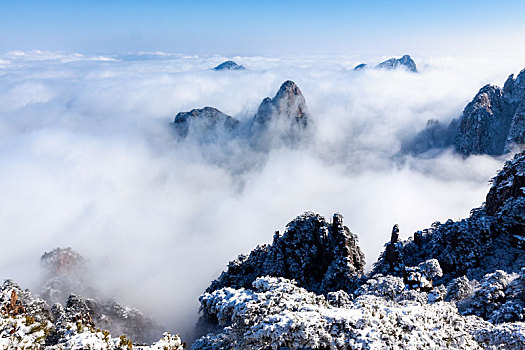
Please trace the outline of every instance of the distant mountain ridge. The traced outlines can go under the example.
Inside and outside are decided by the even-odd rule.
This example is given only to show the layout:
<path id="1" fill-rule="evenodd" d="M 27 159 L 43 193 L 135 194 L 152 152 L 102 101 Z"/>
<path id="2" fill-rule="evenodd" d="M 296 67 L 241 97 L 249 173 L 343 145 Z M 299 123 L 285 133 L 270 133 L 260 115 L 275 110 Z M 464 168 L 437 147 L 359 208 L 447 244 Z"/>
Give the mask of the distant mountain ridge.
<path id="1" fill-rule="evenodd" d="M 412 58 L 408 55 L 405 55 L 400 58 L 391 58 L 383 62 L 382 62 L 375 66 L 375 69 L 382 69 L 393 70 L 398 68 L 403 67 L 409 71 L 413 72 L 417 72 L 416 64 Z M 361 63 L 354 68 L 354 71 L 362 70 L 368 68 L 368 65 L 364 63 Z"/>
<path id="2" fill-rule="evenodd" d="M 182 139 L 192 135 L 202 140 L 212 140 L 225 135 L 230 138 L 241 137 L 247 138 L 251 144 L 257 147 L 281 141 L 288 142 L 294 142 L 301 138 L 302 133 L 306 130 L 309 124 L 309 114 L 304 96 L 298 86 L 292 81 L 288 80 L 283 83 L 273 98 L 267 97 L 263 99 L 252 119 L 246 122 L 242 122 L 235 118 L 228 115 L 213 107 L 206 107 L 185 112 L 181 112 L 176 115 L 173 124 L 177 134 Z M 240 135 L 241 128 L 244 133 Z"/>
<path id="3" fill-rule="evenodd" d="M 230 70 L 245 70 L 246 68 L 242 65 L 240 65 L 235 62 L 231 60 L 229 60 L 220 64 L 213 68 L 213 70 L 217 71 Z"/>

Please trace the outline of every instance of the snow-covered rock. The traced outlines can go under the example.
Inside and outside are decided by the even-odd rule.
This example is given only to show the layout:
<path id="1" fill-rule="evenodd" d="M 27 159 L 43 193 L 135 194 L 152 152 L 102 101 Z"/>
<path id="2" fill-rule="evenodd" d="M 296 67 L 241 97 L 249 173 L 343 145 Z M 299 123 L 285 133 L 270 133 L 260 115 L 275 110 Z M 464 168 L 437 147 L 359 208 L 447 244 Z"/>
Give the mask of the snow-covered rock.
<path id="1" fill-rule="evenodd" d="M 485 274 L 499 270 L 518 273 L 525 264 L 524 247 L 516 244 L 516 240 L 525 236 L 525 194 L 522 189 L 522 185 L 525 162 L 525 152 L 521 152 L 505 164 L 494 180 L 486 200 L 486 206 L 472 210 L 469 218 L 454 222 L 450 220 L 443 224 L 435 223 L 431 228 L 417 232 L 418 240 L 412 239 L 396 243 L 396 248 L 398 257 L 393 267 L 386 249 L 381 255 L 374 268 L 373 273 L 401 275 L 403 270 L 404 266 L 415 266 L 431 258 L 437 259 L 443 272 L 443 277 L 438 280 L 443 283 L 464 275 L 471 279 L 481 280 Z M 386 248 L 392 243 L 388 242 Z"/>
<path id="2" fill-rule="evenodd" d="M 525 70 L 522 70 L 516 78 L 511 74 L 505 83 L 503 89 L 497 86 L 489 85 L 482 87 L 472 100 L 465 108 L 461 117 L 452 121 L 447 128 L 434 119 L 429 120 L 426 127 L 412 139 L 404 142 L 402 149 L 403 153 L 421 154 L 431 151 L 435 152 L 452 146 L 458 153 L 465 155 L 477 154 L 500 155 L 518 149 L 522 149 L 525 145 Z"/>
<path id="3" fill-rule="evenodd" d="M 474 316 L 463 317 L 451 303 L 443 302 L 430 303 L 404 300 L 398 303 L 376 295 L 365 294 L 339 307 L 333 306 L 322 297 L 297 286 L 294 282 L 282 278 L 262 277 L 253 282 L 252 290 L 242 288 L 234 289 L 228 287 L 204 294 L 200 299 L 202 308 L 213 313 L 223 327 L 220 332 L 201 337 L 193 345 L 193 350 L 208 349 L 372 349 L 390 348 L 417 349 L 434 349 L 438 348 L 473 349 L 483 348 L 486 342 L 493 344 L 514 344 L 519 347 L 525 344 L 514 332 L 520 329 L 509 331 L 508 337 L 500 336 L 506 328 L 497 329 L 489 323 Z"/>
<path id="4" fill-rule="evenodd" d="M 60 304 L 56 304 L 50 309 L 44 300 L 34 297 L 30 291 L 21 289 L 17 284 L 10 280 L 6 280 L 0 287 L 0 349 L 121 349 L 128 349 L 132 347 L 139 349 L 160 349 L 183 350 L 183 344 L 178 336 L 165 333 L 160 340 L 149 346 L 134 346 L 132 340 L 125 335 L 113 334 L 96 324 L 92 316 L 92 306 L 89 301 L 75 296 L 70 297 L 65 308 Z"/>
<path id="5" fill-rule="evenodd" d="M 325 294 L 331 291 L 345 290 L 352 293 L 358 286 L 358 282 L 365 265 L 364 255 L 357 244 L 357 236 L 344 226 L 341 214 L 334 214 L 331 224 L 325 218 L 316 213 L 306 212 L 287 224 L 284 234 L 275 233 L 272 244 L 257 247 L 248 256 L 242 255 L 228 264 L 228 269 L 215 280 L 206 291 L 210 292 L 224 287 L 243 288 L 251 288 L 254 281 L 259 277 L 268 275 L 293 279 L 302 287 L 320 294 Z"/>
<path id="6" fill-rule="evenodd" d="M 200 140 L 209 140 L 219 137 L 218 133 L 227 133 L 231 132 L 239 125 L 239 121 L 223 113 L 217 109 L 212 107 L 205 107 L 200 109 L 194 109 L 188 112 L 181 112 L 177 114 L 174 120 L 174 126 L 179 137 L 185 137 L 190 133 Z"/>
<path id="7" fill-rule="evenodd" d="M 389 69 L 389 70 L 398 68 L 399 67 L 404 67 L 409 71 L 413 72 L 417 72 L 417 70 L 416 65 L 413 59 L 408 55 L 405 55 L 398 59 L 396 58 L 391 58 L 377 65 L 376 68 L 381 69 Z"/>

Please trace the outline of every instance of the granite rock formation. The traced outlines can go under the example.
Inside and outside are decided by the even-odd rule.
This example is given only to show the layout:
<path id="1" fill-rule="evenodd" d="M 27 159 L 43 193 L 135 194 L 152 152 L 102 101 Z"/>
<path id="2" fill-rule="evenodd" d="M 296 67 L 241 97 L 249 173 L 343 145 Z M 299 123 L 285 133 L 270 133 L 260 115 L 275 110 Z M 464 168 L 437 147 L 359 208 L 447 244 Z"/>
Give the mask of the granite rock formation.
<path id="1" fill-rule="evenodd" d="M 47 349 L 51 350 L 68 349 L 145 349 L 158 350 L 162 349 L 175 350 L 183 350 L 183 344 L 179 337 L 166 333 L 162 335 L 161 339 L 149 346 L 137 344 L 122 333 L 110 333 L 96 317 L 100 316 L 93 309 L 91 301 L 73 295 L 69 297 L 65 307 L 57 303 L 50 308 L 45 301 L 35 296 L 28 290 L 22 290 L 17 284 L 10 280 L 5 280 L 0 287 L 0 349 Z M 126 334 L 130 334 L 134 329 L 126 328 Z"/>
<path id="2" fill-rule="evenodd" d="M 270 348 L 305 349 L 371 349 L 384 348 L 525 349 L 525 260 L 522 248 L 512 241 L 524 237 L 525 217 L 525 196 L 523 182 L 525 171 L 525 151 L 507 163 L 494 179 L 485 206 L 473 210 L 470 218 L 458 222 L 436 223 L 429 229 L 417 232 L 413 240 L 399 241 L 399 227 L 395 224 L 388 245 L 398 254 L 390 262 L 386 252 L 382 254 L 369 275 L 361 276 L 364 259 L 337 213 L 331 225 L 318 215 L 306 213 L 291 222 L 283 235 L 276 233 L 273 244 L 258 247 L 248 256 L 239 256 L 201 297 L 200 337 L 191 345 L 195 350 L 213 348 L 221 349 Z M 333 275 L 327 267 L 330 259 L 346 273 Z M 323 283 L 327 276 L 336 283 Z M 327 260 L 330 250 L 334 257 Z"/>
<path id="3" fill-rule="evenodd" d="M 396 69 L 399 67 L 404 67 L 409 71 L 413 72 L 417 72 L 416 64 L 415 63 L 413 59 L 408 55 L 405 55 L 398 59 L 394 58 L 391 58 L 377 65 L 376 68 L 381 69 L 390 69 L 388 70 Z"/>
<path id="4" fill-rule="evenodd" d="M 291 81 L 285 81 L 273 98 L 267 97 L 260 104 L 256 113 L 252 119 L 242 123 L 238 120 L 212 107 L 205 107 L 201 109 L 194 109 L 188 112 L 181 112 L 176 115 L 173 125 L 178 136 L 182 139 L 190 135 L 201 141 L 215 141 L 222 138 L 226 140 L 245 139 L 253 147 L 257 149 L 264 149 L 283 142 L 288 145 L 295 145 L 303 136 L 308 126 L 309 115 L 305 99 L 297 85 Z"/>
<path id="5" fill-rule="evenodd" d="M 107 298 L 94 288 L 91 278 L 89 263 L 78 253 L 69 248 L 57 248 L 49 252 L 44 253 L 41 258 L 41 265 L 45 271 L 43 284 L 40 295 L 49 305 L 61 305 L 54 310 L 65 310 L 59 314 L 69 322 L 82 321 L 84 325 L 105 329 L 114 334 L 126 334 L 133 341 L 144 342 L 148 343 L 156 339 L 162 334 L 163 326 L 157 322 L 141 313 L 139 310 L 122 305 L 112 298 Z M 66 308 L 61 307 L 62 303 Z"/>
<path id="6" fill-rule="evenodd" d="M 353 70 L 356 71 L 362 70 L 367 68 L 369 66 L 365 63 L 360 63 L 362 64 L 357 64 L 359 65 L 355 66 Z"/>
<path id="7" fill-rule="evenodd" d="M 275 233 L 272 244 L 257 247 L 247 256 L 242 254 L 235 260 L 229 263 L 227 270 L 205 290 L 209 292 L 225 287 L 242 288 L 250 288 L 256 278 L 266 275 L 293 279 L 303 288 L 323 295 L 330 291 L 341 290 L 352 292 L 357 286 L 357 282 L 363 273 L 365 263 L 364 256 L 357 243 L 357 237 L 343 224 L 341 214 L 334 214 L 332 223 L 327 222 L 324 217 L 307 211 L 289 223 L 284 234 Z"/>
<path id="8" fill-rule="evenodd" d="M 227 61 L 226 61 L 213 68 L 215 71 L 234 70 L 245 70 L 246 68 L 244 66 L 240 65 L 233 61 L 229 60 Z"/>
<path id="9" fill-rule="evenodd" d="M 200 109 L 194 109 L 188 112 L 181 112 L 177 114 L 174 120 L 174 126 L 177 133 L 180 137 L 186 137 L 191 132 L 198 136 L 201 139 L 216 136 L 220 132 L 231 132 L 239 125 L 239 121 L 223 113 L 217 109 L 212 107 L 205 107 Z"/>
<path id="10" fill-rule="evenodd" d="M 452 121 L 446 128 L 434 120 L 430 120 L 424 130 L 417 134 L 415 138 L 404 144 L 402 148 L 403 153 L 421 154 L 433 150 L 438 150 L 453 147 L 455 151 L 463 155 L 484 154 L 498 156 L 517 148 L 522 148 L 525 143 L 525 69 L 516 77 L 510 75 L 502 88 L 492 85 L 487 85 L 481 88 L 474 98 L 465 108 L 461 117 Z"/>
<path id="11" fill-rule="evenodd" d="M 472 210 L 469 218 L 456 222 L 449 220 L 443 224 L 436 222 L 428 229 L 417 232 L 412 239 L 395 243 L 396 260 L 392 261 L 388 252 L 388 248 L 392 243 L 387 243 L 385 251 L 375 265 L 373 273 L 401 275 L 405 266 L 415 266 L 431 258 L 437 259 L 443 271 L 441 282 L 447 282 L 464 275 L 471 279 L 480 280 L 485 275 L 499 269 L 511 273 L 518 273 L 525 264 L 524 245 L 520 244 L 525 240 L 525 193 L 523 189 L 525 185 L 525 152 L 521 152 L 508 162 L 493 180 L 492 187 L 487 195 L 486 202 L 483 206 Z"/>

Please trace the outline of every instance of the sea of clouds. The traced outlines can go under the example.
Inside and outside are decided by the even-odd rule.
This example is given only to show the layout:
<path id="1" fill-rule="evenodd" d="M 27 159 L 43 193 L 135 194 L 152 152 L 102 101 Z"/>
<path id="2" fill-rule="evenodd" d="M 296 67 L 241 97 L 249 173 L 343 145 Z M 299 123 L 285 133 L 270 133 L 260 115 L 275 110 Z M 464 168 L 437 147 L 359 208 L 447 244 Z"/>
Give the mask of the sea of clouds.
<path id="1" fill-rule="evenodd" d="M 93 269 L 93 283 L 109 295 L 154 315 L 170 328 L 189 337 L 197 316 L 199 294 L 225 267 L 228 261 L 272 239 L 273 233 L 304 211 L 313 211 L 329 217 L 337 211 L 343 214 L 347 226 L 358 236 L 369 267 L 376 260 L 395 223 L 399 223 L 403 239 L 437 221 L 467 217 L 471 208 L 482 205 L 490 180 L 505 159 L 477 156 L 464 159 L 447 151 L 434 158 L 419 159 L 398 154 L 402 142 L 423 128 L 429 118 L 439 118 L 444 124 L 457 117 L 483 84 L 492 83 L 501 86 L 508 75 L 523 69 L 523 62 L 506 56 L 414 57 L 421 73 L 377 70 L 353 71 L 354 66 L 365 61 L 373 65 L 389 57 L 343 56 L 232 57 L 248 69 L 244 71 L 217 72 L 210 69 L 230 57 L 145 53 L 105 56 L 39 51 L 0 53 L 0 230 L 2 237 L 0 260 L 0 279 L 13 278 L 24 287 L 39 289 L 39 255 L 54 248 L 70 246 L 89 259 Z M 171 123 L 176 113 L 210 105 L 241 120 L 251 119 L 263 97 L 274 96 L 282 82 L 293 79 L 304 93 L 314 129 L 306 143 L 298 148 L 276 147 L 259 159 L 236 143 L 226 152 L 220 144 L 203 146 L 193 140 L 177 141 Z"/>

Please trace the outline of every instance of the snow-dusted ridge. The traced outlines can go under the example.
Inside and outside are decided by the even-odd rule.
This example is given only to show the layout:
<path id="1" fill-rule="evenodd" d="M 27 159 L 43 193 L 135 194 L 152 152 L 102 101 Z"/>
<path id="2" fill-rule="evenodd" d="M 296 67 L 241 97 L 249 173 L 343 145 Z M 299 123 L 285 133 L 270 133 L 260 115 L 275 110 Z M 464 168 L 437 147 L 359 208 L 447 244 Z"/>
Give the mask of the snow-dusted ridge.
<path id="1" fill-rule="evenodd" d="M 525 349 L 525 263 L 522 243 L 525 236 L 525 151 L 508 161 L 495 178 L 484 205 L 474 210 L 469 218 L 457 222 L 435 223 L 432 228 L 417 232 L 408 240 L 400 242 L 396 225 L 385 250 L 369 275 L 363 273 L 364 257 L 359 248 L 356 235 L 343 225 L 342 216 L 336 213 L 330 223 L 319 214 L 305 213 L 289 223 L 284 234 L 276 233 L 272 244 L 256 248 L 249 256 L 241 256 L 214 282 L 200 298 L 202 319 L 199 324 L 202 335 L 192 345 L 193 349 L 454 349 Z M 165 333 L 160 340 L 149 345 L 133 344 L 130 338 L 104 330 L 90 299 L 71 294 L 64 305 L 57 303 L 52 306 L 7 279 L 0 288 L 0 348 L 53 349 L 182 349 L 184 345 L 178 336 Z M 64 290 L 79 288 L 85 282 L 75 279 L 85 260 L 69 249 L 58 249 L 43 255 L 43 265 L 50 275 L 49 296 Z M 126 313 L 132 309 L 122 308 Z"/>

